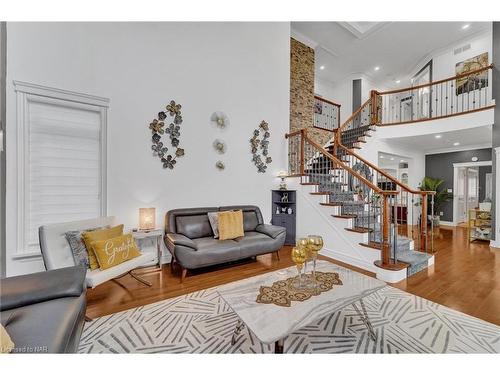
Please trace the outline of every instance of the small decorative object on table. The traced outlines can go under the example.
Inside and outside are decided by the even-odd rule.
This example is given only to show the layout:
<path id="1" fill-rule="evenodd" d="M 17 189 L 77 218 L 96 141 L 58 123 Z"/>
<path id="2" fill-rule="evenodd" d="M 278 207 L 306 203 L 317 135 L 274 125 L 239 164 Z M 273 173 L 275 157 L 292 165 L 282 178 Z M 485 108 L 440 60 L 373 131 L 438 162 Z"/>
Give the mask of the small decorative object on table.
<path id="1" fill-rule="evenodd" d="M 281 202 L 286 203 L 288 203 L 288 193 L 283 193 L 281 198 Z"/>
<path id="2" fill-rule="evenodd" d="M 303 288 L 302 277 L 302 272 L 303 266 L 306 260 L 306 252 L 304 248 L 302 247 L 294 247 L 293 249 L 292 247 L 291 257 L 297 268 L 298 274 L 298 276 L 297 276 L 292 284 L 293 288 L 297 289 L 299 290 Z"/>
<path id="3" fill-rule="evenodd" d="M 286 177 L 288 177 L 288 175 L 286 171 L 282 170 L 278 173 L 277 177 L 281 178 L 281 180 L 279 188 L 281 190 L 287 190 L 287 186 L 285 180 Z"/>
<path id="4" fill-rule="evenodd" d="M 283 307 L 291 307 L 291 302 L 294 301 L 301 302 L 307 300 L 312 297 L 332 289 L 334 285 L 344 285 L 337 272 L 316 272 L 315 287 L 313 288 L 304 287 L 297 289 L 294 285 L 296 282 L 296 277 L 292 277 L 287 279 L 274 282 L 271 287 L 265 286 L 261 286 L 256 301 L 257 303 L 272 304 Z"/>
<path id="5" fill-rule="evenodd" d="M 308 247 L 311 253 L 311 255 L 313 262 L 312 279 L 314 283 L 316 280 L 316 264 L 317 258 L 319 251 L 323 248 L 324 242 L 323 244 L 323 239 L 321 236 L 317 235 L 309 235 L 308 238 Z"/>

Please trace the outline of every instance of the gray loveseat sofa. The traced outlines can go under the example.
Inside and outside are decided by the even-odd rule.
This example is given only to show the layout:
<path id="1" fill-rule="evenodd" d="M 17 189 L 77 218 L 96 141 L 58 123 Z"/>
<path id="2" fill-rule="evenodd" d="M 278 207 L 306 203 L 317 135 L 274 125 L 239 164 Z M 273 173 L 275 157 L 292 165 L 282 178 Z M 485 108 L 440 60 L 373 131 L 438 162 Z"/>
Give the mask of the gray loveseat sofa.
<path id="1" fill-rule="evenodd" d="M 167 212 L 165 220 L 165 233 L 164 240 L 167 247 L 173 256 L 172 265 L 177 262 L 182 268 L 181 283 L 185 278 L 187 270 L 200 268 L 274 252 L 279 256 L 278 252 L 284 243 L 287 230 L 283 227 L 264 224 L 260 209 L 256 206 L 245 205 L 241 206 L 211 207 L 176 209 Z M 223 240 L 215 239 L 207 214 L 209 212 L 236 210 L 242 209 L 245 236 L 231 240 Z"/>
<path id="2" fill-rule="evenodd" d="M 1 280 L 0 298 L 1 322 L 15 345 L 12 353 L 73 353 L 77 351 L 84 323 L 86 307 L 85 282 L 85 269 L 81 267 L 68 267 L 55 270 L 6 278 Z"/>

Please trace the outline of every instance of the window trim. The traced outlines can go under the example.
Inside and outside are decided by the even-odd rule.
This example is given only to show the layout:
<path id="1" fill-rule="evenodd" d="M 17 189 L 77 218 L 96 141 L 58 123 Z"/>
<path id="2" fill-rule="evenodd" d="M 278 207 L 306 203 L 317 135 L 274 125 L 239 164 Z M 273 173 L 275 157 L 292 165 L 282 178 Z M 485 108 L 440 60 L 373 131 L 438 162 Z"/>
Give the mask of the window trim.
<path id="1" fill-rule="evenodd" d="M 110 100 L 107 98 L 29 83 L 14 80 L 13 82 L 17 105 L 17 231 L 16 235 L 17 241 L 14 258 L 28 258 L 41 255 L 40 250 L 31 252 L 26 231 L 28 224 L 29 214 L 28 197 L 29 189 L 26 188 L 26 184 L 30 177 L 28 164 L 29 158 L 29 104 L 34 103 L 58 104 L 70 108 L 82 108 L 99 113 L 101 122 L 100 137 L 100 157 L 101 163 L 100 186 L 100 197 L 101 203 L 100 212 L 101 216 L 107 216 L 107 112 Z"/>

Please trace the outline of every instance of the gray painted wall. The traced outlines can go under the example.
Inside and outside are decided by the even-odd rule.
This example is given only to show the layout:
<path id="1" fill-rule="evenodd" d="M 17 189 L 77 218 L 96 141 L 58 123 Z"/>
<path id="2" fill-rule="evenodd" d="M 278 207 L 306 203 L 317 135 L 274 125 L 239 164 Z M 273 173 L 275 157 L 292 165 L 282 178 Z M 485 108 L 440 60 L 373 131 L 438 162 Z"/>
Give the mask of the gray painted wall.
<path id="1" fill-rule="evenodd" d="M 454 177 L 453 164 L 458 163 L 471 162 L 472 157 L 478 157 L 478 161 L 491 161 L 492 151 L 490 147 L 485 149 L 461 151 L 456 152 L 435 154 L 426 155 L 425 170 L 425 175 L 434 178 L 439 178 L 444 180 L 442 187 L 445 189 L 453 189 L 453 181 Z M 447 221 L 453 221 L 453 202 L 451 201 L 445 203 L 442 209 L 443 213 L 442 220 Z M 484 184 L 483 188 L 479 190 L 484 190 Z"/>
<path id="2" fill-rule="evenodd" d="M 492 172 L 492 166 L 480 166 L 479 169 L 479 200 L 480 202 L 484 201 L 485 197 L 486 189 L 486 174 Z"/>
<path id="3" fill-rule="evenodd" d="M 352 93 L 352 113 L 353 113 L 360 107 L 362 103 L 361 104 L 362 92 L 361 94 L 362 87 L 362 83 L 361 79 L 356 79 L 352 81 L 353 88 Z"/>

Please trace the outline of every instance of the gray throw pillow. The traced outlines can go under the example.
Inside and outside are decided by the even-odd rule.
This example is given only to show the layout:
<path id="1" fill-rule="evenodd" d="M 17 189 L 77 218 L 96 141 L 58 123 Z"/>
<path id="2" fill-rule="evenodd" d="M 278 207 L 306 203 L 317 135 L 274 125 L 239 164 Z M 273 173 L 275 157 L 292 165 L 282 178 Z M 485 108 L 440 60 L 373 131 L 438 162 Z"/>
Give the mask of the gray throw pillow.
<path id="1" fill-rule="evenodd" d="M 82 238 L 82 233 L 84 232 L 97 230 L 109 227 L 110 226 L 91 228 L 82 230 L 69 231 L 64 234 L 70 246 L 75 263 L 75 265 L 79 266 L 83 266 L 89 269 L 89 260 L 88 253 L 86 247 Z"/>
<path id="2" fill-rule="evenodd" d="M 218 226 L 218 216 L 219 212 L 208 212 L 207 214 L 212 230 L 214 234 L 214 238 L 216 239 L 219 237 Z"/>

